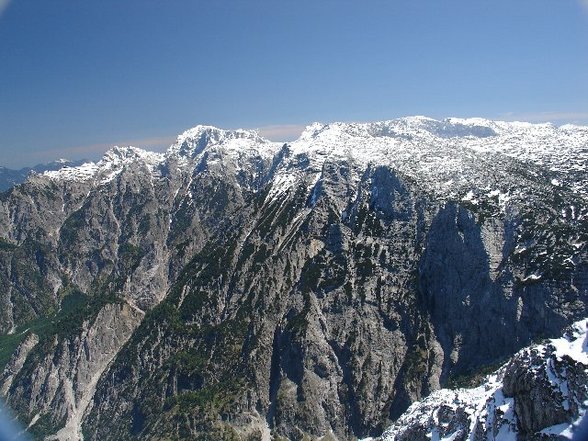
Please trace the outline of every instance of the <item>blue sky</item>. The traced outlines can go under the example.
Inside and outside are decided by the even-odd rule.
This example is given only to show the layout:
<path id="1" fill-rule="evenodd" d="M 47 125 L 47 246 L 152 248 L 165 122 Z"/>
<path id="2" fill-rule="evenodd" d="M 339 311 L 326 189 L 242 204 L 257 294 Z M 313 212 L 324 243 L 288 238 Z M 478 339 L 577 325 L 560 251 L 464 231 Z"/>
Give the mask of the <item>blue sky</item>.
<path id="1" fill-rule="evenodd" d="M 273 139 L 293 139 L 303 126 L 314 121 L 371 121 L 417 114 L 441 118 L 451 116 L 478 116 L 500 119 L 588 123 L 588 1 L 572 0 L 361 0 L 172 0 L 103 0 L 94 2 L 73 0 L 0 0 L 0 81 L 0 165 L 18 167 L 59 158 L 96 158 L 112 144 L 130 144 L 162 150 L 184 129 L 202 123 L 231 128 L 257 128 Z"/>

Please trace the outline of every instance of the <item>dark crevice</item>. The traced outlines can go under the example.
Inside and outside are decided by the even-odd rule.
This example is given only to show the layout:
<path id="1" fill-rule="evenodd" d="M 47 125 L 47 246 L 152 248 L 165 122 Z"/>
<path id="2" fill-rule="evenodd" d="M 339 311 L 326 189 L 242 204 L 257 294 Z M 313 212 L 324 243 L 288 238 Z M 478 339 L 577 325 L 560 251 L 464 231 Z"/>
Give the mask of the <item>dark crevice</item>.
<path id="1" fill-rule="evenodd" d="M 281 334 L 281 330 L 278 326 L 275 330 L 272 346 L 272 350 L 269 385 L 269 398 L 270 402 L 266 418 L 268 424 L 272 429 L 275 425 L 274 420 L 277 405 L 278 393 L 281 379 L 280 366 L 281 359 L 280 354 L 280 347 L 279 343 Z"/>
<path id="2" fill-rule="evenodd" d="M 365 428 L 362 422 L 361 413 L 355 391 L 352 369 L 351 368 L 352 354 L 350 348 L 346 345 L 340 346 L 334 341 L 328 342 L 335 354 L 343 374 L 343 383 L 345 387 L 343 394 L 340 402 L 345 403 L 346 411 L 346 417 L 350 431 L 356 436 L 361 438 L 365 432 Z"/>

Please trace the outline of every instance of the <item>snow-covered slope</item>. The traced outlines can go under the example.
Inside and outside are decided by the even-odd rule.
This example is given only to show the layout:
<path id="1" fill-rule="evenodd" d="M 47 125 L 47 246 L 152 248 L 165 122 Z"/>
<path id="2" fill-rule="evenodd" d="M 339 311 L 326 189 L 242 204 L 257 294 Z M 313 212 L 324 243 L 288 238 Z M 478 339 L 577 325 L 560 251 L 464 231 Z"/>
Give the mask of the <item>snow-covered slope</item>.
<path id="1" fill-rule="evenodd" d="M 87 162 L 76 167 L 66 167 L 56 171 L 48 171 L 43 174 L 52 179 L 59 180 L 74 181 L 78 180 L 81 181 L 96 180 L 97 183 L 105 183 L 110 181 L 126 167 L 137 163 L 146 165 L 150 171 L 154 172 L 164 159 L 164 155 L 159 153 L 151 152 L 135 147 L 121 147 L 115 146 L 105 153 L 104 157 L 99 162 Z"/>
<path id="2" fill-rule="evenodd" d="M 11 169 L 0 166 L 0 191 L 5 191 L 16 185 L 24 182 L 31 173 L 42 173 L 46 171 L 53 171 L 61 169 L 65 167 L 75 167 L 81 165 L 84 161 L 83 160 L 77 161 L 70 161 L 66 159 L 59 159 L 49 163 L 43 164 L 39 164 L 33 167 L 26 167 L 16 170 Z"/>
<path id="3" fill-rule="evenodd" d="M 348 164 L 351 184 L 356 187 L 368 169 L 386 166 L 440 202 L 455 201 L 484 216 L 495 216 L 500 212 L 531 210 L 539 223 L 555 225 L 580 225 L 588 220 L 588 175 L 585 171 L 588 164 L 588 127 L 569 125 L 558 127 L 551 124 L 493 121 L 480 118 L 437 120 L 421 116 L 412 116 L 393 120 L 369 123 L 315 123 L 309 126 L 296 141 L 284 144 L 263 139 L 255 130 L 225 130 L 209 126 L 200 125 L 181 133 L 165 154 L 148 152 L 134 147 L 113 147 L 101 161 L 44 173 L 48 179 L 72 182 L 79 181 L 91 186 L 107 185 L 126 168 L 144 167 L 153 179 L 168 180 L 170 175 L 179 176 L 188 198 L 183 203 L 190 204 L 194 176 L 204 170 L 223 179 L 232 178 L 246 191 L 258 191 L 268 185 L 270 199 L 294 192 L 301 186 L 306 186 L 306 194 L 312 202 L 320 189 L 325 164 Z M 543 250 L 561 265 L 575 265 L 577 250 L 585 245 L 585 240 L 579 236 L 553 255 L 553 250 Z M 534 237 L 521 244 L 519 253 L 526 253 L 538 240 Z M 176 188 L 176 195 L 185 194 Z"/>
<path id="4" fill-rule="evenodd" d="M 472 389 L 443 389 L 435 392 L 422 401 L 414 403 L 382 436 L 382 441 L 395 441 L 420 439 L 443 440 L 489 440 L 504 441 L 522 439 L 572 439 L 577 427 L 588 409 L 588 340 L 587 335 L 588 319 L 575 323 L 563 337 L 521 350 L 511 360 L 490 376 L 486 377 L 482 385 Z"/>
<path id="5" fill-rule="evenodd" d="M 330 159 L 350 159 L 361 165 L 391 165 L 407 176 L 418 181 L 440 197 L 465 198 L 474 201 L 478 195 L 468 193 L 473 188 L 483 188 L 500 196 L 502 201 L 508 200 L 513 189 L 507 173 L 497 177 L 497 163 L 504 165 L 503 170 L 521 165 L 528 166 L 528 179 L 541 179 L 534 165 L 550 171 L 554 175 L 545 185 L 564 186 L 585 198 L 588 194 L 588 178 L 584 172 L 588 161 L 588 127 L 569 125 L 558 127 L 551 124 L 494 121 L 478 118 L 465 119 L 451 118 L 440 120 L 416 116 L 371 123 L 339 123 L 325 124 L 315 123 L 307 127 L 299 139 L 289 144 L 288 153 L 308 161 L 307 170 L 319 173 L 324 162 Z M 182 133 L 164 155 L 131 147 L 111 149 L 99 163 L 90 162 L 78 167 L 70 167 L 45 174 L 54 179 L 85 180 L 97 178 L 99 183 L 107 180 L 131 162 L 142 161 L 152 169 L 175 157 L 180 168 L 189 168 L 205 154 L 231 158 L 235 163 L 252 166 L 251 159 L 270 160 L 279 153 L 282 144 L 265 140 L 256 131 L 240 130 L 223 130 L 210 126 L 197 126 Z M 279 184 L 284 191 L 295 182 L 298 171 L 289 166 L 278 173 Z"/>
<path id="6" fill-rule="evenodd" d="M 584 196 L 588 195 L 588 179 L 584 172 L 588 159 L 588 128 L 568 125 L 559 128 L 551 124 L 537 124 L 494 121 L 478 118 L 466 119 L 450 118 L 440 121 L 424 117 L 407 117 L 394 120 L 362 124 L 351 123 L 315 124 L 309 126 L 298 140 L 292 143 L 291 149 L 294 154 L 307 155 L 318 172 L 325 159 L 340 158 L 351 158 L 361 164 L 389 165 L 419 182 L 441 197 L 466 197 L 471 188 L 483 188 L 501 195 L 501 199 L 507 200 L 514 187 L 507 173 L 497 174 L 497 163 L 504 165 L 503 171 L 518 166 L 517 161 L 529 165 L 529 180 L 539 176 L 532 166 L 536 165 L 550 170 L 558 178 L 548 181 L 550 185 L 567 186 L 573 191 Z"/>
<path id="7" fill-rule="evenodd" d="M 532 219 L 536 225 L 552 225 L 542 239 L 527 226 L 528 237 L 520 237 L 520 246 L 515 254 L 524 255 L 538 243 L 547 244 L 556 243 L 562 235 L 555 232 L 565 228 L 579 229 L 588 219 L 588 175 L 585 171 L 588 164 L 588 127 L 494 121 L 478 118 L 465 119 L 453 118 L 438 120 L 419 116 L 372 123 L 315 123 L 307 127 L 298 140 L 285 144 L 266 140 L 253 130 L 224 130 L 209 126 L 197 126 L 182 133 L 165 154 L 148 152 L 134 147 L 113 147 L 99 162 L 47 172 L 43 176 L 55 181 L 83 182 L 87 189 L 108 184 L 125 169 L 143 169 L 152 180 L 180 182 L 174 193 L 179 196 L 178 207 L 192 205 L 194 178 L 204 170 L 222 180 L 231 179 L 247 192 L 256 192 L 267 187 L 269 199 L 274 199 L 305 187 L 306 195 L 312 203 L 322 188 L 325 164 L 342 164 L 347 171 L 353 193 L 368 170 L 383 166 L 388 167 L 404 180 L 411 183 L 435 200 L 457 202 L 481 216 L 492 217 L 512 211 L 519 213 L 522 219 Z M 556 263 L 550 267 L 569 267 L 577 264 L 578 250 L 585 246 L 587 240 L 579 233 L 571 232 L 565 236 L 573 238 L 560 246 L 535 250 L 539 260 L 549 259 Z M 529 282 L 540 276 L 535 264 L 523 278 Z"/>
<path id="8" fill-rule="evenodd" d="M 199 125 L 184 132 L 178 136 L 176 142 L 168 149 L 167 156 L 176 156 L 187 159 L 194 158 L 206 149 L 210 149 L 217 146 L 221 146 L 227 151 L 236 157 L 251 156 L 259 155 L 264 157 L 273 156 L 277 150 L 279 143 L 274 143 L 263 138 L 256 131 L 239 129 L 237 130 L 224 130 L 211 126 Z"/>

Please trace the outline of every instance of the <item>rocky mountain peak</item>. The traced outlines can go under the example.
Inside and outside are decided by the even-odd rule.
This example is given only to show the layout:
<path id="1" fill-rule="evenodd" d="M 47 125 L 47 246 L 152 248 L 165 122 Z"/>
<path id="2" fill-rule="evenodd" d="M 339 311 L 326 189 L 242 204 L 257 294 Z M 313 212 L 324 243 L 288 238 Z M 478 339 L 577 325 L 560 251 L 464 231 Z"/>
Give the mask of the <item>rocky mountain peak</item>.
<path id="1" fill-rule="evenodd" d="M 209 147 L 220 145 L 226 145 L 231 143 L 231 141 L 240 140 L 248 141 L 254 143 L 264 144 L 270 142 L 258 135 L 257 131 L 240 129 L 232 130 L 221 129 L 213 126 L 203 125 L 199 125 L 187 130 L 178 136 L 176 142 L 168 149 L 167 156 L 177 155 L 188 158 L 193 158 Z"/>
<path id="2" fill-rule="evenodd" d="M 114 163 L 128 160 L 142 159 L 152 155 L 151 153 L 139 148 L 131 146 L 114 146 L 106 152 L 101 161 L 105 163 L 108 162 Z"/>
<path id="3" fill-rule="evenodd" d="M 115 146 L 111 148 L 97 164 L 98 167 L 103 170 L 118 170 L 130 164 L 137 162 L 144 164 L 151 169 L 157 166 L 164 161 L 165 157 L 163 153 L 150 152 L 137 147 L 129 146 L 121 147 Z"/>
<path id="4" fill-rule="evenodd" d="M 96 179 L 101 183 L 108 182 L 117 175 L 127 166 L 138 163 L 143 164 L 151 170 L 158 166 L 164 159 L 164 154 L 147 151 L 136 147 L 128 146 L 124 147 L 114 146 L 106 152 L 101 160 L 97 162 L 86 162 L 80 165 L 68 167 L 64 167 L 58 170 L 44 172 L 43 175 L 51 179 L 61 181 L 90 181 Z"/>

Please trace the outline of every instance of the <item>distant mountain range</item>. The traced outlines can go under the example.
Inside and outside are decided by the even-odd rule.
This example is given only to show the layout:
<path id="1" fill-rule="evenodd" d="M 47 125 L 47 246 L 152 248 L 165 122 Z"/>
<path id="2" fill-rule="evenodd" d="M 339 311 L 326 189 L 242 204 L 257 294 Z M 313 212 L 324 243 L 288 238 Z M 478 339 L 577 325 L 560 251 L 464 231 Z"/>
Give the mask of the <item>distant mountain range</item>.
<path id="1" fill-rule="evenodd" d="M 501 432 L 505 439 L 551 439 L 568 432 L 586 410 L 585 322 L 588 305 L 588 127 L 470 119 L 411 117 L 372 123 L 311 124 L 295 142 L 273 143 L 253 131 L 199 126 L 182 133 L 164 154 L 131 147 L 114 147 L 99 161 L 31 175 L 24 183 L 0 195 L 0 370 L 0 393 L 35 439 L 60 440 L 347 440 L 383 436 L 387 439 L 489 439 Z M 559 337 L 574 323 L 569 361 L 563 339 L 533 346 L 542 339 Z M 500 367 L 482 386 L 453 393 L 445 388 L 462 385 L 479 386 L 476 380 Z"/>
<path id="2" fill-rule="evenodd" d="M 24 182 L 31 172 L 40 173 L 47 171 L 55 171 L 65 167 L 75 167 L 84 163 L 84 160 L 76 161 L 72 161 L 61 159 L 45 164 L 39 164 L 33 167 L 26 167 L 16 170 L 0 166 L 0 191 L 5 191 L 18 184 Z"/>

